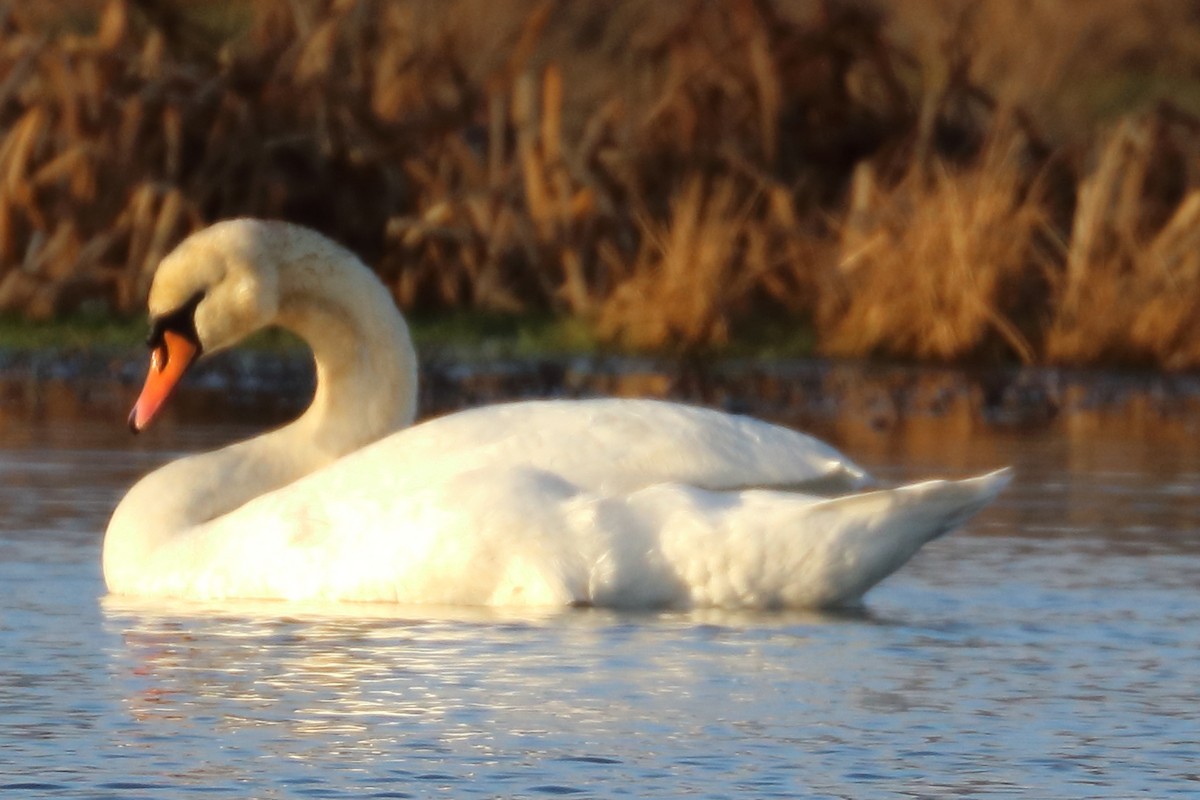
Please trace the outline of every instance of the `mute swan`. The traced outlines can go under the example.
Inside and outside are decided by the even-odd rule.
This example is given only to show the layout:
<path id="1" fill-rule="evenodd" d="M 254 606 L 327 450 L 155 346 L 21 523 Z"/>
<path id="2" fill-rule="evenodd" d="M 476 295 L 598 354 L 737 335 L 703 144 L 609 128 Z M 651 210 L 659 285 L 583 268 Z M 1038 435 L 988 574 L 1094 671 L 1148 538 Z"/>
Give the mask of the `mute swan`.
<path id="1" fill-rule="evenodd" d="M 141 479 L 118 504 L 107 529 L 103 551 L 104 580 L 113 594 L 211 599 L 265 598 L 487 605 L 598 605 L 614 607 L 824 607 L 855 603 L 872 586 L 905 563 L 923 544 L 957 526 L 991 500 L 1008 481 L 1005 470 L 963 481 L 934 481 L 868 492 L 869 476 L 831 447 L 800 433 L 748 418 L 666 402 L 623 399 L 517 402 L 469 410 L 411 426 L 415 416 L 417 360 L 405 323 L 378 279 L 352 254 L 315 232 L 289 224 L 242 219 L 218 223 L 187 238 L 159 264 L 149 293 L 151 368 L 129 420 L 134 431 L 145 429 L 195 357 L 227 348 L 263 326 L 280 325 L 302 336 L 315 351 L 317 387 L 311 406 L 295 422 L 252 439 L 169 463 Z"/>

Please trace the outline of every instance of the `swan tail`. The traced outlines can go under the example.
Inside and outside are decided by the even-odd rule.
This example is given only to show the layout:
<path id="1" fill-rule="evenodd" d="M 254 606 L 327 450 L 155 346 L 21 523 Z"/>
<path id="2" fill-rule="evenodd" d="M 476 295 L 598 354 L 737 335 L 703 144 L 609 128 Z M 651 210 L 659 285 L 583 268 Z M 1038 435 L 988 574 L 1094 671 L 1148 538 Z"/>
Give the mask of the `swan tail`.
<path id="1" fill-rule="evenodd" d="M 1008 469 L 965 480 L 938 480 L 826 499 L 769 491 L 710 493 L 673 487 L 671 495 L 654 498 L 661 521 L 661 555 L 670 566 L 688 605 L 761 608 L 782 607 L 819 608 L 853 605 L 872 587 L 905 564 L 926 543 L 958 527 L 994 499 L 1011 478 Z"/>

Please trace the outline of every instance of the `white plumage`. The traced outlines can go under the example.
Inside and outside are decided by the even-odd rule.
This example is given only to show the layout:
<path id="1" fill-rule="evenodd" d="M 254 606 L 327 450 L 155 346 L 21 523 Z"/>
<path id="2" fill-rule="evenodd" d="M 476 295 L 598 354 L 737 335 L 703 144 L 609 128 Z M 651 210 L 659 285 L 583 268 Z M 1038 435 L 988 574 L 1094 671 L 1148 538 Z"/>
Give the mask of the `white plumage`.
<path id="1" fill-rule="evenodd" d="M 195 297 L 194 334 L 205 351 L 220 350 L 265 324 L 284 324 L 311 342 L 318 362 L 318 390 L 311 409 L 289 426 L 228 448 L 175 461 L 141 480 L 118 506 L 105 537 L 104 572 L 112 593 L 195 598 L 273 598 L 486 605 L 590 604 L 617 607 L 824 607 L 851 603 L 910 558 L 925 542 L 957 526 L 992 499 L 1008 480 L 1004 471 L 965 481 L 933 481 L 887 490 L 864 490 L 871 479 L 836 450 L 803 434 L 749 418 L 650 400 L 531 401 L 473 409 L 409 427 L 415 408 L 415 357 L 402 319 L 373 275 L 352 255 L 311 231 L 283 224 L 238 219 L 194 234 L 161 263 L 149 298 L 152 318 L 167 318 Z"/>

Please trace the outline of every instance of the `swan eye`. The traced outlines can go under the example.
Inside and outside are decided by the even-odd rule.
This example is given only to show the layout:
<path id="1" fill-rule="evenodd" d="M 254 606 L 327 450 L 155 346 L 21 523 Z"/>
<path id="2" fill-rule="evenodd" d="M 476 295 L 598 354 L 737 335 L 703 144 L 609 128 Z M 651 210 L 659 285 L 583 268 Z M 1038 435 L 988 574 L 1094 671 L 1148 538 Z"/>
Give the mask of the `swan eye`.
<path id="1" fill-rule="evenodd" d="M 200 344 L 195 326 L 195 310 L 206 294 L 200 290 L 176 310 L 152 319 L 150 331 L 146 341 L 148 347 L 152 350 L 151 361 L 160 371 L 166 366 L 168 359 L 164 336 L 168 331 L 180 335 L 200 349 Z"/>

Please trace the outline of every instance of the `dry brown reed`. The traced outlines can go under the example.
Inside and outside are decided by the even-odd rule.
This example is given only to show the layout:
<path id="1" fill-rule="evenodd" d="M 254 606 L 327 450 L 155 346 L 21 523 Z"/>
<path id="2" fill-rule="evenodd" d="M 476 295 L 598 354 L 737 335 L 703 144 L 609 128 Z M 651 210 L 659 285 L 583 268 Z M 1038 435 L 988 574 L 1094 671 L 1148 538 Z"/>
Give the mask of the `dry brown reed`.
<path id="1" fill-rule="evenodd" d="M 864 161 L 856 170 L 849 197 L 849 209 L 842 226 L 837 270 L 831 271 L 818 311 L 818 328 L 824 349 L 834 355 L 882 354 L 912 358 L 942 360 L 1003 350 L 1009 358 L 1030 364 L 1037 358 L 1034 346 L 1018 324 L 1029 316 L 1027 283 L 1033 267 L 1045 257 L 1035 250 L 1039 232 L 1048 224 L 1037 186 L 1029 183 L 1028 146 L 1023 136 L 1012 130 L 1001 132 L 988 142 L 976 163 L 958 170 L 936 160 L 928 170 L 917 164 L 893 187 L 880 186 L 872 164 Z"/>
<path id="2" fill-rule="evenodd" d="M 1065 266 L 1058 283 L 1054 315 L 1047 334 L 1046 355 L 1050 361 L 1072 363 L 1159 364 L 1170 369 L 1200 366 L 1200 177 L 1195 173 L 1198 153 L 1179 144 L 1194 139 L 1200 126 L 1164 109 L 1143 118 L 1123 120 L 1104 140 L 1095 164 L 1080 186 Z"/>
<path id="3" fill-rule="evenodd" d="M 528 43 L 540 35 L 555 7 L 546 3 L 533 9 L 503 69 L 486 82 L 479 127 L 453 132 L 405 157 L 405 170 L 417 187 L 418 211 L 391 218 L 383 272 L 392 278 L 402 305 L 462 304 L 503 309 L 546 308 L 596 319 L 599 333 L 637 347 L 695 347 L 721 343 L 737 315 L 749 313 L 757 300 L 790 311 L 811 305 L 809 264 L 783 259 L 812 251 L 813 215 L 836 197 L 856 156 L 879 146 L 886 124 L 908 124 L 888 55 L 879 51 L 877 19 L 856 14 L 828 13 L 800 22 L 779 17 L 768 2 L 698 3 L 669 23 L 641 32 L 636 45 L 640 83 L 634 92 L 610 74 L 607 100 L 583 111 L 565 86 L 566 67 L 555 59 L 533 67 Z M 895 89 L 887 100 L 848 97 L 841 82 L 852 67 L 866 80 Z"/>
<path id="4" fill-rule="evenodd" d="M 696 176 L 688 181 L 672 202 L 669 220 L 660 226 L 648 221 L 643 246 L 647 251 L 634 262 L 639 266 L 620 282 L 604 304 L 599 320 L 600 334 L 634 347 L 655 347 L 674 342 L 703 346 L 724 343 L 728 340 L 731 308 L 742 302 L 766 260 L 759 227 L 753 224 L 747 202 L 738 198 L 734 182 L 724 182 L 710 190 L 705 179 Z"/>
<path id="5" fill-rule="evenodd" d="M 571 314 L 589 320 L 600 335 L 632 347 L 687 351 L 719 347 L 765 316 L 814 327 L 825 353 L 949 360 L 1120 361 L 1182 368 L 1200 363 L 1200 274 L 1191 118 L 1177 106 L 1131 119 L 1100 140 L 1047 117 L 1046 96 L 1062 97 L 1067 75 L 1085 61 L 1154 66 L 1128 27 L 1112 33 L 1113 3 L 1066 15 L 1056 4 L 1021 4 L 1058 48 L 1039 46 L 1037 68 L 1016 65 L 1031 48 L 1008 0 L 916 0 L 906 3 L 770 0 L 572 4 L 545 0 L 410 2 L 375 0 L 274 0 L 221 6 L 242 22 L 234 38 L 205 23 L 205 4 L 174 0 L 78 0 L 97 15 L 90 33 L 53 32 L 42 4 L 0 3 L 0 309 L 42 319 L 92 301 L 120 314 L 138 311 L 156 260 L 186 233 L 219 218 L 246 214 L 291 219 L 327 232 L 365 255 L 406 309 L 470 308 Z M 1186 32 L 1200 23 L 1156 0 L 1119 0 L 1144 34 L 1161 37 L 1183 64 L 1200 64 Z"/>

